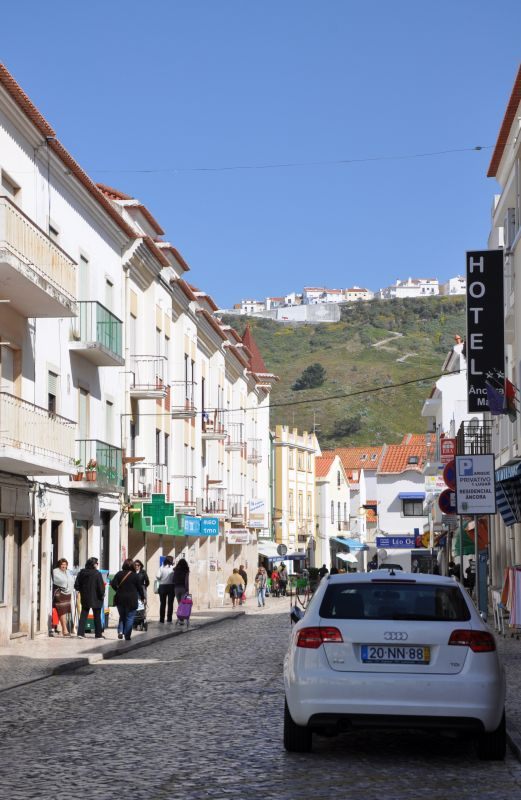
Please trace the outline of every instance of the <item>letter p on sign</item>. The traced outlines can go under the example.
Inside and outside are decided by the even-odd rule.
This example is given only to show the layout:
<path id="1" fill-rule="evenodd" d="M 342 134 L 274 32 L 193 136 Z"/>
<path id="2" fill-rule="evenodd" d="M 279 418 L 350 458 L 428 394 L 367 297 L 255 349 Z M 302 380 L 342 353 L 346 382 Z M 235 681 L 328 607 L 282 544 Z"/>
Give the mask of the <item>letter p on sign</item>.
<path id="1" fill-rule="evenodd" d="M 464 476 L 473 476 L 473 463 L 472 459 L 461 459 L 459 462 L 459 475 Z"/>

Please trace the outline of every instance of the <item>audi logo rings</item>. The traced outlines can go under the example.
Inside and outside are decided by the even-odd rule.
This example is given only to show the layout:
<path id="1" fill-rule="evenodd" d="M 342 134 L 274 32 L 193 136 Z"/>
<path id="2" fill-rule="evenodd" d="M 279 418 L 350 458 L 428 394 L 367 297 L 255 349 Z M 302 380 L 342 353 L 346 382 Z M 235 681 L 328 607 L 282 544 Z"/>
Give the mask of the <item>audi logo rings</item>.
<path id="1" fill-rule="evenodd" d="M 408 639 L 408 634 L 405 632 L 388 631 L 384 633 L 384 639 L 394 641 L 404 641 Z"/>

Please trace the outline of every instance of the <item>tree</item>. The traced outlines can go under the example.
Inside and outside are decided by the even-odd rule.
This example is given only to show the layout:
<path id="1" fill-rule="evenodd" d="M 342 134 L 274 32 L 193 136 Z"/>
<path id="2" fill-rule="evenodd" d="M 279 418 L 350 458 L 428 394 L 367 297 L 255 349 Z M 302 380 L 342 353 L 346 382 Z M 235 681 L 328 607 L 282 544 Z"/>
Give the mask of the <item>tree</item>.
<path id="1" fill-rule="evenodd" d="M 292 386 L 292 389 L 296 391 L 301 390 L 320 387 L 325 382 L 326 376 L 326 371 L 320 363 L 314 363 L 306 368 Z"/>

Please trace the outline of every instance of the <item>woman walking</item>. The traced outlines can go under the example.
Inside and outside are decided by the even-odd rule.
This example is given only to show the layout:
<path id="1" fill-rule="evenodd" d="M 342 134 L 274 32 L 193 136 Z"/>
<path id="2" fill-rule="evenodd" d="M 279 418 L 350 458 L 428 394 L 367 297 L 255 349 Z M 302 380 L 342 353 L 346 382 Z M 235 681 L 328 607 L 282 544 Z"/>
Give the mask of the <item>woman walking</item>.
<path id="1" fill-rule="evenodd" d="M 74 582 L 73 578 L 68 571 L 68 561 L 63 558 L 58 561 L 57 565 L 52 574 L 53 586 L 53 606 L 57 612 L 62 631 L 62 635 L 69 637 L 71 634 L 68 629 L 67 620 L 68 615 L 71 614 L 71 604 L 72 594 L 74 587 Z"/>
<path id="2" fill-rule="evenodd" d="M 267 582 L 267 574 L 265 568 L 261 566 L 258 571 L 255 577 L 255 586 L 257 597 L 259 607 L 265 606 L 265 597 Z"/>
<path id="3" fill-rule="evenodd" d="M 145 591 L 146 596 L 146 590 L 150 584 L 150 580 L 142 562 L 138 559 L 134 559 L 134 565 L 135 571 Z"/>
<path id="4" fill-rule="evenodd" d="M 232 607 L 235 607 L 237 600 L 240 600 L 244 591 L 244 581 L 237 568 L 234 568 L 232 573 L 228 579 L 225 590 L 229 593 L 232 603 Z"/>
<path id="5" fill-rule="evenodd" d="M 135 571 L 134 562 L 130 559 L 126 559 L 123 564 L 121 570 L 115 575 L 110 584 L 115 591 L 114 601 L 118 609 L 119 616 L 118 631 L 118 639 L 124 638 L 130 641 L 135 616 L 138 605 L 138 596 L 143 603 L 145 600 L 145 594 L 143 585 Z"/>
<path id="6" fill-rule="evenodd" d="M 165 623 L 165 611 L 166 609 L 167 622 L 172 622 L 174 597 L 173 571 L 174 569 L 172 556 L 166 556 L 163 563 L 158 572 L 156 577 L 159 582 L 158 590 L 160 601 L 160 614 L 159 623 Z"/>
<path id="7" fill-rule="evenodd" d="M 179 604 L 185 594 L 189 593 L 189 574 L 190 570 L 187 562 L 184 558 L 180 558 L 173 570 L 173 581 L 175 598 Z"/>

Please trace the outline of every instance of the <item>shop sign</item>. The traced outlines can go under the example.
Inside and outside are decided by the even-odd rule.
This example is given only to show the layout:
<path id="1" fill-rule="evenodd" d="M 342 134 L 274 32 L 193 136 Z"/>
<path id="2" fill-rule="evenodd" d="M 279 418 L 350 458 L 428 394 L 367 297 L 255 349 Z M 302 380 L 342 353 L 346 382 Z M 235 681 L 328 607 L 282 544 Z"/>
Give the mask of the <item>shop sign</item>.
<path id="1" fill-rule="evenodd" d="M 440 459 L 442 464 L 446 464 L 452 461 L 456 454 L 456 444 L 457 440 L 454 438 L 444 438 L 446 437 L 440 439 Z"/>
<path id="2" fill-rule="evenodd" d="M 248 530 L 240 530 L 230 531 L 226 533 L 226 539 L 227 543 L 231 545 L 244 544 L 249 544 L 251 541 L 251 536 Z"/>
<path id="3" fill-rule="evenodd" d="M 415 547 L 415 537 L 408 535 L 391 535 L 393 536 L 381 537 L 376 537 L 376 544 L 377 548 L 398 549 L 406 549 Z"/>
<path id="4" fill-rule="evenodd" d="M 266 505 L 264 499 L 251 499 L 249 502 L 249 525 L 253 528 L 264 528 L 266 525 Z"/>
<path id="5" fill-rule="evenodd" d="M 503 250 L 486 250 L 467 252 L 467 332 L 466 349 L 467 369 L 468 413 L 489 411 L 486 386 L 486 381 L 492 376 L 504 376 L 504 326 L 503 303 Z"/>
<path id="6" fill-rule="evenodd" d="M 186 536 L 215 536 L 219 534 L 219 520 L 215 517 L 197 517 L 185 515 L 183 519 L 183 530 Z"/>

